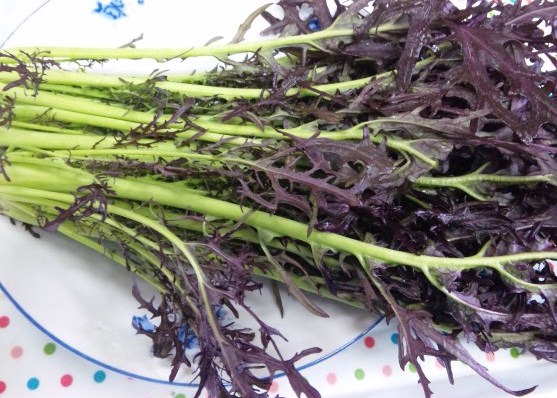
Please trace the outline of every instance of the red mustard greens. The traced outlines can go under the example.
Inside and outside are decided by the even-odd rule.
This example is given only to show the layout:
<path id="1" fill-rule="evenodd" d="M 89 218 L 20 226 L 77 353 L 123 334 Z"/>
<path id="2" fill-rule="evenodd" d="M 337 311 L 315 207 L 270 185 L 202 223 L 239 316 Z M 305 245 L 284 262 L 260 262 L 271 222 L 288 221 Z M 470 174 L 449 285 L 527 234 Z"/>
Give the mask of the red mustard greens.
<path id="1" fill-rule="evenodd" d="M 413 365 L 426 398 L 433 394 L 420 363 L 426 355 L 438 359 L 452 381 L 451 362 L 460 361 L 509 394 L 524 395 L 534 387 L 514 392 L 500 383 L 471 355 L 462 341 L 470 341 L 486 352 L 516 346 L 543 360 L 557 361 L 557 278 L 550 261 L 556 258 L 557 200 L 556 6 L 551 1 L 533 0 L 529 4 L 470 1 L 460 9 L 447 0 L 355 0 L 347 5 L 336 0 L 332 11 L 323 0 L 278 0 L 283 12 L 279 18 L 262 8 L 250 15 L 231 42 L 188 49 L 140 47 L 140 42 L 121 48 L 19 48 L 0 51 L 0 212 L 27 227 L 35 237 L 44 231 L 56 231 L 108 256 L 159 290 L 161 304 L 144 299 L 136 285 L 131 293 L 158 321 L 156 328 L 134 327 L 152 340 L 154 355 L 173 358 L 168 378 L 173 381 L 183 367 L 195 369 L 201 389 L 216 397 L 267 397 L 272 375 L 284 372 L 297 396 L 321 396 L 296 369 L 297 360 L 320 351 L 318 347 L 307 347 L 291 358 L 284 358 L 275 346 L 282 333 L 264 322 L 245 303 L 245 293 L 265 288 L 264 279 L 283 284 L 311 313 L 328 316 L 313 300 L 314 294 L 398 320 L 400 366 Z M 184 74 L 156 71 L 144 77 L 97 73 L 90 67 L 110 60 L 151 58 L 160 61 L 210 55 L 221 62 L 213 70 Z M 224 306 L 234 315 L 242 308 L 256 320 L 259 330 L 219 322 L 218 309 Z M 254 18 L 265 18 L 269 24 L 260 42 L 242 39 Z M 185 354 L 183 330 L 191 331 L 199 340 L 200 352 L 194 359 Z"/>

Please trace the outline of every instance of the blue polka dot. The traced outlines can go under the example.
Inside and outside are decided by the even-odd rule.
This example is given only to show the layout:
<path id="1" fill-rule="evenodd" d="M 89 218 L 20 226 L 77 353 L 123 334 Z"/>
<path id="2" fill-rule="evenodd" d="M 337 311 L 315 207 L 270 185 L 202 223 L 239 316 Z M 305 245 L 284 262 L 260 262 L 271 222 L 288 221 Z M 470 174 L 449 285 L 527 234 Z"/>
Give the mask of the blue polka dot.
<path id="1" fill-rule="evenodd" d="M 393 333 L 391 336 L 391 342 L 394 344 L 398 344 L 399 338 L 399 337 L 398 333 Z"/>
<path id="2" fill-rule="evenodd" d="M 95 382 L 99 383 L 103 382 L 106 378 L 106 374 L 104 371 L 100 370 L 94 373 L 93 378 Z"/>
<path id="3" fill-rule="evenodd" d="M 38 378 L 32 377 L 27 382 L 27 388 L 30 390 L 36 390 L 39 386 L 40 383 Z"/>

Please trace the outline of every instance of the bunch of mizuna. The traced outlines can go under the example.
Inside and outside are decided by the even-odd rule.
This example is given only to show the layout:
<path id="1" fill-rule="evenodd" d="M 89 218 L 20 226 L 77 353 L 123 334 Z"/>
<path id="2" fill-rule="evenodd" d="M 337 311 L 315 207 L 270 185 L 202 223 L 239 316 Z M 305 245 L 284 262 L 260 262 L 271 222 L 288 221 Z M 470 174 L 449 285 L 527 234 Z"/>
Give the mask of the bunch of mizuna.
<path id="1" fill-rule="evenodd" d="M 279 18 L 260 8 L 247 19 L 232 42 L 185 49 L 138 49 L 135 42 L 117 49 L 23 48 L 0 52 L 0 212 L 27 227 L 33 235 L 52 230 L 105 254 L 159 289 L 161 304 L 143 298 L 137 286 L 132 293 L 157 321 L 154 330 L 136 325 L 138 331 L 152 338 L 154 355 L 172 358 L 171 381 L 186 366 L 195 370 L 201 389 L 216 397 L 266 397 L 273 374 L 285 373 L 295 393 L 312 398 L 320 395 L 296 369 L 297 360 L 320 350 L 310 346 L 288 359 L 275 349 L 281 332 L 261 320 L 244 301 L 246 293 L 268 287 L 264 280 L 281 283 L 312 313 L 328 316 L 313 300 L 314 294 L 398 320 L 400 366 L 414 365 L 426 398 L 433 394 L 420 364 L 425 355 L 437 358 L 452 380 L 451 361 L 461 361 L 510 394 L 521 395 L 533 390 L 510 391 L 477 362 L 460 341 L 470 341 L 486 352 L 514 346 L 545 360 L 557 361 L 557 279 L 552 260 L 557 258 L 557 121 L 556 82 L 557 7 L 552 1 L 534 0 L 527 4 L 471 1 L 461 10 L 447 0 L 357 0 L 328 9 L 325 0 L 279 0 L 284 13 Z M 221 62 L 215 69 L 187 74 L 156 71 L 144 76 L 97 74 L 90 67 L 109 60 L 150 58 L 161 61 L 209 55 Z M 259 328 L 247 329 L 238 322 L 220 322 L 217 313 L 223 307 L 233 315 L 240 309 L 254 318 Z M 255 42 L 242 39 L 256 16 L 268 20 L 270 37 Z M 191 359 L 184 346 L 184 332 L 196 335 L 201 352 Z"/>

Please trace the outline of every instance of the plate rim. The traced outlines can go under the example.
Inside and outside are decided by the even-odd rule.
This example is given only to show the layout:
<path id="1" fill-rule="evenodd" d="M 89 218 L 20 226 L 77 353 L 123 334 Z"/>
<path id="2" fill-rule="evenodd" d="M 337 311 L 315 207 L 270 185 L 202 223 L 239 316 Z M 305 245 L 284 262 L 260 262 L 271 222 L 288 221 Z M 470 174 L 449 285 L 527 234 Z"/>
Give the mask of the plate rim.
<path id="1" fill-rule="evenodd" d="M 23 307 L 0 279 L 0 292 L 4 294 L 8 300 L 24 318 L 43 334 L 60 346 L 66 349 L 75 355 L 95 365 L 124 376 L 143 381 L 152 383 L 182 387 L 200 387 L 199 383 L 195 382 L 198 377 L 197 373 L 194 373 L 194 379 L 190 382 L 180 382 L 165 380 L 159 378 L 147 376 L 123 369 L 100 360 L 89 354 L 87 354 L 58 336 L 52 332 L 40 322 Z M 371 321 L 369 325 L 362 330 L 355 336 L 343 344 L 324 355 L 302 365 L 294 367 L 299 371 L 315 366 L 335 356 L 361 340 L 374 329 L 383 322 L 385 316 L 381 314 L 377 314 L 377 318 Z M 272 379 L 275 380 L 286 376 L 285 372 L 277 372 Z"/>

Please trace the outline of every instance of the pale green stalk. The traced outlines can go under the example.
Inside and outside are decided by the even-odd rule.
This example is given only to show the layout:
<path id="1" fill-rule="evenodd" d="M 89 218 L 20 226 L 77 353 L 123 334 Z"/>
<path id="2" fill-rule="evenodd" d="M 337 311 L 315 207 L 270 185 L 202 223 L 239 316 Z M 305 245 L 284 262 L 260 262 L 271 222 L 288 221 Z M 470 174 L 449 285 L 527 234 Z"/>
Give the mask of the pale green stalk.
<path id="1" fill-rule="evenodd" d="M 23 47 L 10 49 L 6 51 L 24 57 L 28 54 L 37 54 L 59 60 L 95 60 L 118 59 L 153 59 L 161 61 L 179 58 L 183 59 L 204 56 L 210 56 L 219 57 L 242 53 L 253 53 L 265 50 L 269 50 L 293 46 L 308 45 L 319 49 L 319 42 L 327 39 L 338 38 L 350 39 L 354 33 L 353 28 L 339 29 L 333 27 L 324 30 L 302 35 L 291 35 L 256 41 L 247 41 L 222 45 L 212 45 L 200 47 L 180 48 L 132 48 L 128 47 L 112 48 L 50 47 Z M 392 31 L 403 30 L 407 28 L 408 24 L 386 23 L 370 29 L 370 34 L 377 35 Z"/>
<path id="2" fill-rule="evenodd" d="M 421 176 L 414 182 L 417 186 L 429 188 L 454 188 L 459 189 L 476 199 L 481 200 L 489 200 L 488 196 L 481 193 L 477 187 L 483 183 L 488 183 L 496 185 L 526 185 L 540 183 L 548 183 L 553 185 L 557 185 L 557 176 L 553 174 L 518 176 L 494 174 L 487 174 L 476 172 L 460 176 L 442 177 L 435 177 Z"/>
<path id="3" fill-rule="evenodd" d="M 308 235 L 308 228 L 306 224 L 210 197 L 198 195 L 177 187 L 166 188 L 118 178 L 108 179 L 108 187 L 115 192 L 115 197 L 143 202 L 153 202 L 163 205 L 190 211 L 225 220 L 241 221 L 255 229 L 265 231 L 277 237 L 285 236 L 316 247 L 325 247 L 337 252 L 348 253 L 362 260 L 368 258 L 389 264 L 401 264 L 423 269 L 434 269 L 459 270 L 477 267 L 490 267 L 501 269 L 504 265 L 522 261 L 541 260 L 556 257 L 555 252 L 528 252 L 489 257 L 477 257 L 451 258 L 420 255 L 395 250 L 331 233 L 315 231 Z M 95 179 L 91 176 L 89 181 L 77 180 L 71 171 L 60 169 L 55 174 L 45 166 L 39 167 L 29 164 L 19 164 L 13 163 L 5 168 L 12 182 L 1 181 L 0 194 L 16 194 L 21 196 L 38 197 L 68 202 L 72 196 L 61 192 L 74 192 L 77 187 L 92 183 Z"/>
<path id="4" fill-rule="evenodd" d="M 142 84 L 148 81 L 150 77 L 127 77 L 81 72 L 73 72 L 53 69 L 44 72 L 44 79 L 48 83 L 40 86 L 40 90 L 49 91 L 49 87 L 54 91 L 62 93 L 75 94 L 88 97 L 109 99 L 111 97 L 89 88 L 125 88 L 129 84 Z M 169 81 L 155 81 L 153 86 L 172 92 L 198 98 L 216 97 L 229 100 L 236 99 L 260 99 L 267 98 L 271 94 L 270 90 L 262 88 L 236 88 L 213 86 L 208 85 Z M 395 72 L 390 71 L 363 78 L 334 83 L 316 84 L 309 88 L 292 88 L 286 91 L 285 96 L 316 96 L 324 93 L 329 94 L 362 88 L 372 83 L 381 87 L 385 87 L 394 84 Z M 434 55 L 418 62 L 413 70 L 417 72 L 431 64 L 438 59 Z M 13 72 L 9 73 L 0 73 L 0 82 L 7 84 L 19 78 L 18 73 Z M 85 90 L 81 94 L 80 90 Z"/>
<path id="5" fill-rule="evenodd" d="M 14 109 L 17 120 L 42 120 L 44 124 L 50 120 L 54 120 L 59 122 L 84 125 L 116 130 L 126 132 L 139 127 L 142 123 L 90 114 L 76 112 L 68 110 L 44 106 L 21 104 L 15 104 Z"/>
<path id="6" fill-rule="evenodd" d="M 323 297 L 351 305 L 357 308 L 365 308 L 362 303 L 354 299 L 349 299 L 345 297 L 339 297 L 333 294 L 326 289 L 317 289 L 316 286 L 324 286 L 325 284 L 322 277 L 292 274 L 288 276 L 295 284 L 299 288 L 306 292 L 313 293 Z M 207 231 L 207 226 L 205 222 L 198 220 L 184 217 L 183 214 L 173 211 L 165 210 L 163 215 L 164 219 L 164 223 L 170 227 L 202 234 L 212 233 L 212 231 Z M 260 238 L 254 231 L 245 229 L 233 230 L 232 226 L 217 228 L 219 234 L 224 235 L 229 235 L 230 238 L 239 242 L 250 242 L 255 244 L 259 244 Z M 290 242 L 285 243 L 275 240 L 271 240 L 265 244 L 275 249 L 282 250 L 295 254 L 310 261 L 313 259 L 313 253 L 306 247 Z M 154 210 L 148 206 L 133 206 L 128 202 L 116 200 L 115 204 L 120 208 L 129 210 L 150 218 L 156 220 L 161 217 L 156 210 Z M 254 275 L 284 283 L 284 280 L 280 273 L 273 269 L 265 269 L 264 271 L 257 267 L 252 267 Z M 340 267 L 337 260 L 327 257 L 323 262 L 330 267 Z"/>
<path id="7" fill-rule="evenodd" d="M 74 135 L 79 134 L 83 134 L 82 130 L 66 128 L 56 126 L 54 123 L 49 123 L 48 125 L 31 122 L 22 121 L 18 120 L 11 120 L 11 126 L 17 128 L 21 130 L 33 130 L 45 132 L 59 133 L 64 134 Z"/>
<path id="8" fill-rule="evenodd" d="M 268 126 L 261 129 L 253 125 L 239 125 L 222 123 L 208 117 L 200 117 L 193 121 L 206 131 L 202 134 L 194 129 L 177 133 L 176 137 L 186 139 L 195 137 L 201 141 L 214 142 L 225 140 L 227 145 L 242 145 L 248 139 L 255 144 L 255 140 L 271 138 L 288 139 L 284 133 L 304 139 L 308 139 L 315 135 L 316 131 L 314 126 L 302 126 L 293 128 L 277 130 Z M 130 111 L 134 115 L 127 115 L 127 121 L 114 117 L 100 116 L 111 107 L 103 104 L 95 104 L 86 111 L 90 113 L 81 113 L 86 104 L 80 104 L 74 108 L 70 99 L 62 98 L 61 105 L 67 108 L 77 110 L 53 109 L 45 106 L 27 105 L 17 105 L 17 109 L 21 109 L 21 117 L 33 119 L 33 116 L 44 115 L 60 121 L 89 124 L 93 126 L 112 128 L 123 132 L 127 132 L 143 123 L 148 123 L 154 119 L 155 115 L 147 112 Z M 359 140 L 363 138 L 363 128 L 367 126 L 379 132 L 383 124 L 415 124 L 411 121 L 399 121 L 388 118 L 378 118 L 344 130 L 320 132 L 320 137 L 335 140 Z M 426 155 L 412 146 L 413 140 L 405 140 L 394 137 L 388 137 L 381 133 L 377 133 L 370 136 L 371 141 L 378 144 L 384 142 L 390 148 L 397 151 L 407 153 L 421 160 L 435 168 L 437 164 L 436 160 Z M 40 142 L 37 133 L 32 137 L 26 138 L 23 134 L 4 137 L 0 133 L 0 145 L 19 145 L 23 147 L 28 147 Z M 67 147 L 66 137 L 60 137 L 60 148 L 40 146 L 46 149 L 62 149 Z M 107 137 L 101 148 L 110 148 L 108 142 L 115 143 L 114 138 Z M 45 137 L 48 142 L 54 142 L 56 137 Z M 163 116 L 161 123 L 171 116 Z M 168 126 L 182 128 L 179 124 Z M 28 102 L 35 103 L 32 97 Z M 9 131 L 0 127 L 0 131 Z M 98 138 L 92 142 L 99 142 Z M 139 142 L 148 142 L 148 140 L 143 140 Z M 235 137 L 246 137 L 245 139 Z"/>

